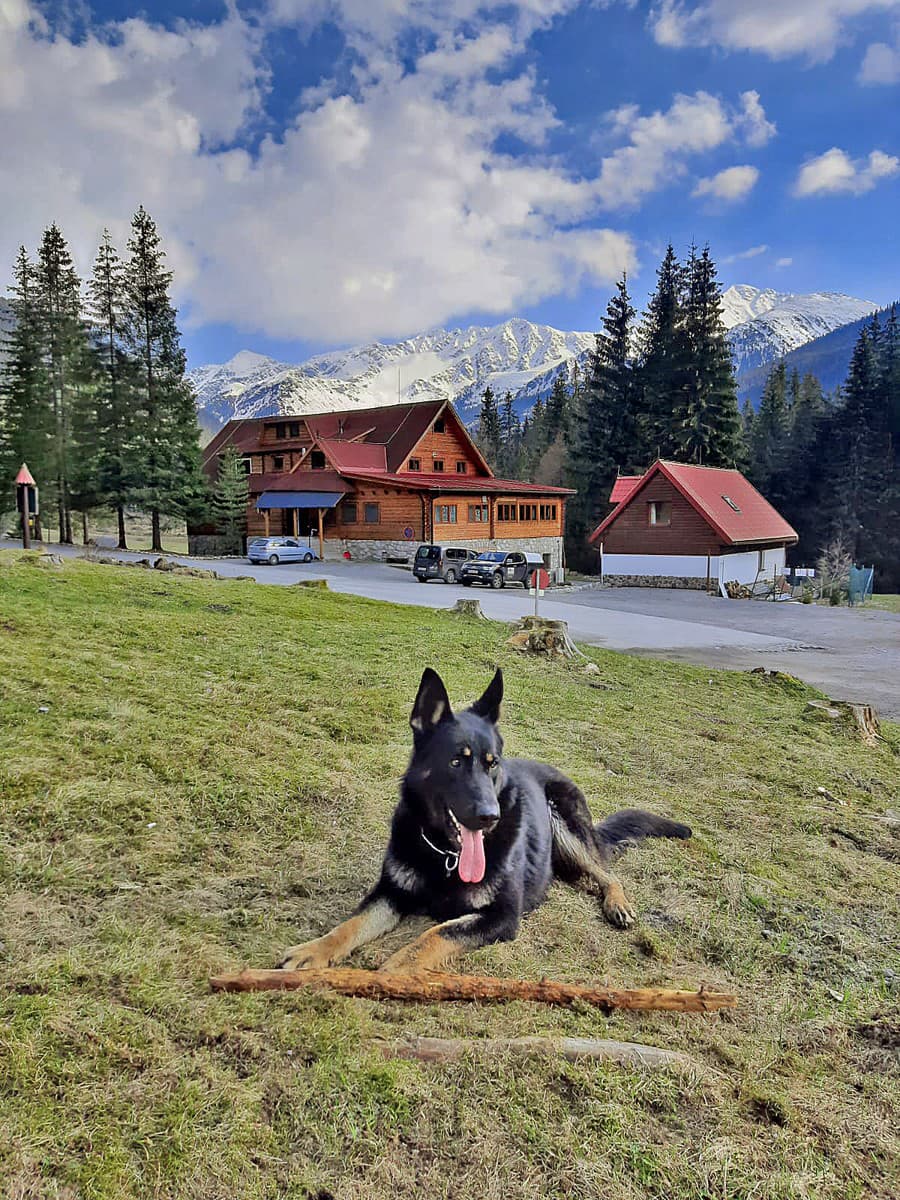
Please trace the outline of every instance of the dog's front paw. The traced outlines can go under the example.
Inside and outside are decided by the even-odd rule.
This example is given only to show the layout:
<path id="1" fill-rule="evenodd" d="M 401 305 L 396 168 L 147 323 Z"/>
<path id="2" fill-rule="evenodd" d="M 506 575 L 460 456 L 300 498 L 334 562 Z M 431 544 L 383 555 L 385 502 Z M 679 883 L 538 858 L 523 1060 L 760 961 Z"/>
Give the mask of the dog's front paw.
<path id="1" fill-rule="evenodd" d="M 608 888 L 603 900 L 603 911 L 606 918 L 609 922 L 619 928 L 630 928 L 636 920 L 636 911 L 631 903 L 627 898 L 622 888 L 617 886 Z"/>
<path id="2" fill-rule="evenodd" d="M 330 967 L 330 959 L 327 947 L 322 945 L 322 939 L 317 939 L 309 942 L 291 947 L 286 950 L 277 967 L 283 970 L 322 969 Z"/>

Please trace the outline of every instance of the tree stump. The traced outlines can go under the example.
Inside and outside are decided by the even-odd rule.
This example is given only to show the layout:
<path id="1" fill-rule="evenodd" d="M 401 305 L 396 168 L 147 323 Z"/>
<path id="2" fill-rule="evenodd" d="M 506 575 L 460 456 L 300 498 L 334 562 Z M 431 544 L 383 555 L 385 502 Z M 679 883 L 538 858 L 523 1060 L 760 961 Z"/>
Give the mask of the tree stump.
<path id="1" fill-rule="evenodd" d="M 839 721 L 846 721 L 850 723 L 867 746 L 875 746 L 880 738 L 880 722 L 876 711 L 870 705 L 829 699 L 824 701 L 809 701 L 806 708 L 812 715 L 824 720 Z"/>
<path id="2" fill-rule="evenodd" d="M 518 628 L 508 640 L 508 644 L 520 652 L 541 655 L 555 659 L 563 658 L 584 657 L 569 637 L 567 622 L 532 616 L 526 616 L 520 619 Z"/>
<path id="3" fill-rule="evenodd" d="M 481 619 L 488 619 L 481 609 L 479 599 L 458 599 L 455 604 L 451 612 L 472 618 Z"/>

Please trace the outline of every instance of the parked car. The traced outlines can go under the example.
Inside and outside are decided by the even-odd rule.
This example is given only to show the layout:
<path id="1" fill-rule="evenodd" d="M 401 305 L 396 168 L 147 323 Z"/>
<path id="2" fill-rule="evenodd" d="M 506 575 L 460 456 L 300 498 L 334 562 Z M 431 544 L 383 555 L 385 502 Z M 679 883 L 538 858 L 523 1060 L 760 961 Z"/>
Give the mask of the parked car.
<path id="1" fill-rule="evenodd" d="M 462 566 L 467 562 L 477 557 L 477 552 L 467 548 L 432 544 L 423 544 L 418 547 L 414 560 L 413 573 L 418 582 L 425 583 L 433 579 L 440 579 L 447 583 L 455 583 L 459 579 Z"/>
<path id="2" fill-rule="evenodd" d="M 498 589 L 513 583 L 519 583 L 526 589 L 530 586 L 531 576 L 537 569 L 544 568 L 545 564 L 542 556 L 536 553 L 515 551 L 486 551 L 462 567 L 460 578 L 462 585 L 466 587 L 476 583 Z"/>
<path id="3" fill-rule="evenodd" d="M 267 563 L 274 566 L 282 562 L 310 562 L 318 559 L 318 554 L 307 544 L 296 538 L 288 537 L 263 537 L 251 539 L 248 545 L 248 558 L 251 563 Z"/>

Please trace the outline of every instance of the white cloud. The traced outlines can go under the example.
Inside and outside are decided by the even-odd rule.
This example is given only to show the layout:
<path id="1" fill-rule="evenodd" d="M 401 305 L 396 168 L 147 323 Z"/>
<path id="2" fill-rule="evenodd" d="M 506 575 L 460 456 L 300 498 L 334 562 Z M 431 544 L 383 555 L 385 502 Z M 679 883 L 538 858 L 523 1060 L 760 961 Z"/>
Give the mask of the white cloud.
<path id="1" fill-rule="evenodd" d="M 725 201 L 736 201 L 745 198 L 755 185 L 759 177 L 759 171 L 755 166 L 743 165 L 724 169 L 713 176 L 700 179 L 692 194 L 696 197 L 708 196 Z"/>
<path id="2" fill-rule="evenodd" d="M 900 159 L 878 150 L 872 151 L 866 160 L 853 160 L 841 149 L 833 147 L 821 155 L 804 163 L 799 172 L 793 190 L 794 195 L 800 197 L 831 193 L 847 193 L 858 195 L 870 191 L 880 181 L 900 173 Z"/>
<path id="3" fill-rule="evenodd" d="M 338 95 L 333 85 L 309 90 L 289 127 L 254 144 L 244 136 L 261 127 L 268 78 L 260 31 L 234 12 L 205 27 L 183 22 L 169 32 L 136 18 L 91 33 L 79 42 L 41 31 L 39 13 L 27 0 L 0 0 L 0 116 L 5 170 L 0 174 L 0 267 L 11 265 L 19 241 L 34 247 L 44 226 L 58 219 L 85 271 L 106 224 L 123 245 L 130 215 L 142 202 L 161 224 L 181 295 L 195 322 L 223 321 L 273 336 L 337 341 L 407 334 L 474 309 L 501 314 L 587 282 L 604 285 L 637 263 L 633 240 L 622 231 L 583 227 L 598 212 L 596 181 L 574 174 L 539 150 L 555 119 L 529 69 L 512 70 L 526 35 L 574 0 L 517 0 L 516 21 L 461 34 L 459 21 L 501 5 L 470 0 L 357 0 L 294 4 L 294 19 L 337 15 L 361 46 L 354 87 Z M 412 69 L 389 43 L 395 23 L 408 31 L 409 10 L 420 11 L 429 49 Z M 533 152 L 514 159 L 497 148 L 498 139 L 511 133 L 529 145 Z"/>
<path id="4" fill-rule="evenodd" d="M 793 264 L 793 257 L 781 257 L 776 260 L 775 267 L 779 269 L 787 268 Z"/>
<path id="5" fill-rule="evenodd" d="M 741 109 L 730 110 L 719 98 L 701 90 L 692 96 L 677 95 L 668 111 L 642 116 L 635 105 L 624 106 L 611 113 L 608 121 L 612 136 L 628 138 L 627 144 L 603 158 L 594 190 L 604 205 L 612 208 L 636 204 L 644 196 L 683 174 L 686 169 L 684 158 L 710 151 L 740 138 L 757 138 L 761 121 L 767 124 L 757 93 L 745 93 L 741 98 Z M 752 127 L 747 126 L 747 96 L 755 97 Z M 756 168 L 737 168 L 742 171 L 752 171 Z"/>
<path id="6" fill-rule="evenodd" d="M 723 263 L 728 264 L 740 261 L 748 260 L 765 254 L 769 249 L 768 245 L 763 244 L 751 247 L 743 251 L 735 253 L 722 259 Z"/>
<path id="7" fill-rule="evenodd" d="M 739 121 L 739 126 L 743 132 L 746 140 L 749 145 L 756 148 L 765 145 L 776 133 L 776 125 L 767 119 L 757 91 L 751 90 L 741 94 L 741 99 L 743 111 Z"/>
<path id="8" fill-rule="evenodd" d="M 883 43 L 872 43 L 868 47 L 858 75 L 858 82 L 867 85 L 890 85 L 900 83 L 900 29 L 898 29 L 893 46 Z"/>
<path id="9" fill-rule="evenodd" d="M 749 50 L 763 53 L 775 60 L 801 54 L 811 61 L 826 61 L 832 57 L 854 18 L 900 7 L 900 0 L 749 0 L 661 0 L 651 12 L 650 25 L 656 41 L 662 45 L 678 48 L 694 45 L 716 45 L 729 50 Z"/>

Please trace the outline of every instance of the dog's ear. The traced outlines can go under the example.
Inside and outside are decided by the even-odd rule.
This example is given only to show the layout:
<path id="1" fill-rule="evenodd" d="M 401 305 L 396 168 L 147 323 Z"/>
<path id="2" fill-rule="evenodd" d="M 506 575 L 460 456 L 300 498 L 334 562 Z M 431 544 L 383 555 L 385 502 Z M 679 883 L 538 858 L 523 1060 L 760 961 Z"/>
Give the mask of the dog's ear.
<path id="1" fill-rule="evenodd" d="M 470 711 L 494 724 L 498 722 L 500 714 L 500 707 L 503 695 L 503 680 L 502 671 L 498 668 L 491 682 L 481 697 L 471 706 Z"/>
<path id="2" fill-rule="evenodd" d="M 444 684 L 439 675 L 432 668 L 426 668 L 423 673 L 410 719 L 410 725 L 416 737 L 429 733 L 442 721 L 452 717 L 449 698 Z"/>

